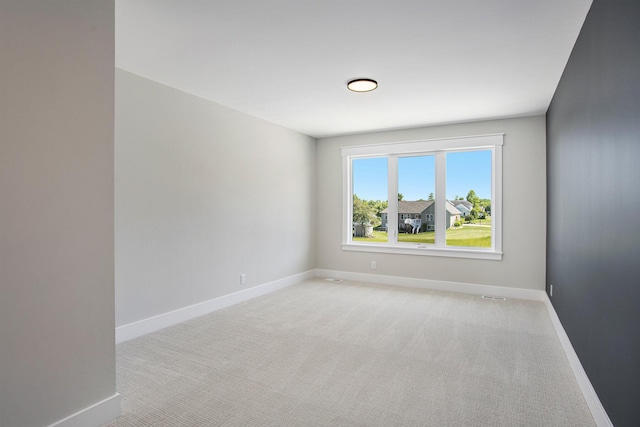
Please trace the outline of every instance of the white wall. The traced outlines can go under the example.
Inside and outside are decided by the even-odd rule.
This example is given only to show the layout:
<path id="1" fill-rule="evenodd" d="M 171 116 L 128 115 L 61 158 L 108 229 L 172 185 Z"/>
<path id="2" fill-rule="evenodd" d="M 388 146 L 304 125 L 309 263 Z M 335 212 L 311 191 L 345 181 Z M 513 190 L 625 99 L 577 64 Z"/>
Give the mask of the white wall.
<path id="1" fill-rule="evenodd" d="M 25 427 L 49 425 L 101 401 L 115 396 L 114 280 L 113 240 L 114 4 L 109 0 L 80 1 L 76 0 L 16 0 L 0 2 L 0 390 L 0 425 Z"/>
<path id="2" fill-rule="evenodd" d="M 116 324 L 120 326 L 313 269 L 315 265 L 315 140 L 303 135 L 121 70 L 116 70 L 116 240 Z M 241 273 L 247 274 L 247 284 L 241 285 L 239 279 Z"/>
<path id="3" fill-rule="evenodd" d="M 322 269 L 466 283 L 543 290 L 545 282 L 546 178 L 545 120 L 543 116 L 489 121 L 353 135 L 320 139 L 317 144 L 318 214 L 318 241 L 317 268 Z M 343 203 L 340 147 L 354 145 L 487 134 L 504 132 L 503 168 L 503 261 L 495 261 L 419 256 L 380 254 L 341 251 L 342 207 Z M 370 270 L 370 260 L 377 260 L 377 270 Z"/>

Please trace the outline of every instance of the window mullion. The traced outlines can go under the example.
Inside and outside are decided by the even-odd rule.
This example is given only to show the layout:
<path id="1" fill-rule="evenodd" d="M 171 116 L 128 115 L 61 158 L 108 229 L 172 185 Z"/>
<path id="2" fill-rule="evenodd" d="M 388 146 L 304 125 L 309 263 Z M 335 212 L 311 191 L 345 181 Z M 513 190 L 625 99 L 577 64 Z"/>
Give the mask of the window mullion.
<path id="1" fill-rule="evenodd" d="M 343 193 L 346 197 L 343 201 L 343 211 L 346 211 L 346 215 L 343 221 L 343 229 L 342 231 L 345 241 L 352 243 L 353 211 L 353 191 L 351 158 L 347 157 L 343 157 L 343 162 L 342 166 L 343 174 Z"/>
<path id="2" fill-rule="evenodd" d="M 493 148 L 492 153 L 492 188 L 491 215 L 493 219 L 492 222 L 492 243 L 491 250 L 502 252 L 502 179 L 502 146 L 498 145 Z"/>
<path id="3" fill-rule="evenodd" d="M 398 235 L 398 170 L 398 159 L 396 155 L 388 155 L 388 219 L 387 234 L 388 242 L 393 244 L 397 243 Z"/>
<path id="4" fill-rule="evenodd" d="M 436 155 L 436 181 L 435 216 L 435 247 L 446 247 L 446 152 L 438 152 Z"/>

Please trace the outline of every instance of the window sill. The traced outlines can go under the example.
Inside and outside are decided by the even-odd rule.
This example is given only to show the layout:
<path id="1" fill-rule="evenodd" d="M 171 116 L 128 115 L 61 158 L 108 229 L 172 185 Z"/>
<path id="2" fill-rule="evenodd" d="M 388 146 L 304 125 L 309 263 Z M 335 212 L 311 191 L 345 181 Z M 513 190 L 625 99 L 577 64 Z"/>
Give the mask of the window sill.
<path id="1" fill-rule="evenodd" d="M 484 249 L 457 248 L 436 248 L 418 245 L 396 245 L 368 243 L 342 243 L 342 250 L 349 251 L 367 252 L 412 255 L 446 257 L 476 259 L 493 260 L 502 260 L 503 253 Z"/>

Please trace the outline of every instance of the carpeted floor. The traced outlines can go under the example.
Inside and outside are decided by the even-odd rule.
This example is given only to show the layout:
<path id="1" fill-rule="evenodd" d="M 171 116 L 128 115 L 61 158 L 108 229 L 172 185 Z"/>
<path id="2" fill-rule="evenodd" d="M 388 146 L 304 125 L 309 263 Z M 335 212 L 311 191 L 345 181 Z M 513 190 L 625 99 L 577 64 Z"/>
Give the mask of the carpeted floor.
<path id="1" fill-rule="evenodd" d="M 593 421 L 542 303 L 522 300 L 492 301 L 469 295 L 347 282 L 333 283 L 316 279 L 117 345 L 117 387 L 122 396 L 122 416 L 108 427 L 161 426 L 439 426 L 593 426 Z"/>

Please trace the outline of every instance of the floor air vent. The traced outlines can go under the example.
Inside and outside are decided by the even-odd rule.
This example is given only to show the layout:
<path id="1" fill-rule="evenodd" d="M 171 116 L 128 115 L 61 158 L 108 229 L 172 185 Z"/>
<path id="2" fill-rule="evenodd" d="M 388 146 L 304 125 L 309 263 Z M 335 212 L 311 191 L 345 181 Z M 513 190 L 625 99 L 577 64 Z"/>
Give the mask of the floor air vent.
<path id="1" fill-rule="evenodd" d="M 504 301 L 507 299 L 504 297 L 494 296 L 482 295 L 482 298 L 484 299 L 493 300 Z"/>
<path id="2" fill-rule="evenodd" d="M 326 278 L 325 281 L 332 282 L 340 282 L 344 281 L 342 279 Z"/>

